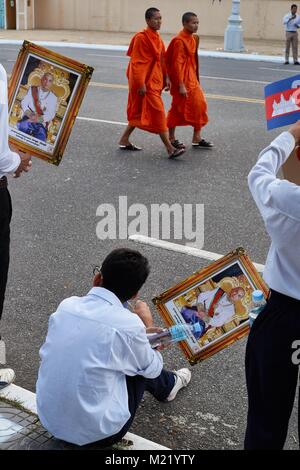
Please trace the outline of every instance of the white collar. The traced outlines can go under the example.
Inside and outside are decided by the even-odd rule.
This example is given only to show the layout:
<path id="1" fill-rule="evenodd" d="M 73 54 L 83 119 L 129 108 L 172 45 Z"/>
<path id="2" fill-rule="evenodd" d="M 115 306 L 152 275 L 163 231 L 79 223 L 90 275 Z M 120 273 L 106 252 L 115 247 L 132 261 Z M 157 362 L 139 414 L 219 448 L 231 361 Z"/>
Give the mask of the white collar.
<path id="1" fill-rule="evenodd" d="M 113 305 L 120 306 L 118 307 L 123 307 L 122 303 L 114 293 L 102 287 L 93 287 L 88 293 L 87 295 L 91 295 L 99 297 L 107 301 Z"/>

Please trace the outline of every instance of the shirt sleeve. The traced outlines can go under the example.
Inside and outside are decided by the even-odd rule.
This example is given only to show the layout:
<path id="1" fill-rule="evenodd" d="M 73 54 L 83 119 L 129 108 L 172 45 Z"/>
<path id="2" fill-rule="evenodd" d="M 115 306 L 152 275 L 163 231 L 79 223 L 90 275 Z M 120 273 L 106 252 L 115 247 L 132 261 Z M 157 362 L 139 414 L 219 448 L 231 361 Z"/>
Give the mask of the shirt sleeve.
<path id="1" fill-rule="evenodd" d="M 280 168 L 289 157 L 295 146 L 295 138 L 288 132 L 284 132 L 279 136 L 265 149 L 260 154 L 257 163 L 250 172 L 248 178 L 249 188 L 265 222 L 267 222 L 269 228 L 272 227 L 272 220 L 276 221 L 276 215 L 282 214 L 287 217 L 300 222 L 300 187 L 286 180 L 281 180 L 276 176 Z"/>
<path id="2" fill-rule="evenodd" d="M 24 113 L 30 108 L 33 113 L 34 111 L 34 109 L 32 96 L 31 91 L 31 87 L 30 87 L 21 102 L 21 106 Z"/>
<path id="3" fill-rule="evenodd" d="M 8 109 L 7 86 L 7 82 L 6 73 L 0 63 L 0 178 L 5 175 L 13 172 L 17 169 L 20 164 L 20 156 L 16 153 L 11 151 L 8 144 Z"/>
<path id="4" fill-rule="evenodd" d="M 110 362 L 113 369 L 122 371 L 124 374 L 129 376 L 140 375 L 146 378 L 155 378 L 159 376 L 163 367 L 163 360 L 160 353 L 151 348 L 150 344 L 147 338 L 146 333 L 144 328 L 138 328 L 134 334 L 127 334 L 116 332 Z"/>
<path id="5" fill-rule="evenodd" d="M 221 307 L 220 306 L 220 311 L 219 315 L 215 315 L 209 320 L 209 324 L 213 327 L 221 327 L 231 319 L 235 312 L 234 306 L 232 304 L 231 306 Z"/>
<path id="6" fill-rule="evenodd" d="M 214 288 L 216 289 L 205 291 L 200 293 L 197 303 L 199 303 L 203 304 L 208 301 L 209 303 L 209 305 L 207 306 L 206 304 L 206 308 L 209 307 L 218 289 L 219 288 Z"/>
<path id="7" fill-rule="evenodd" d="M 290 14 L 288 14 L 284 16 L 283 19 L 283 24 L 286 25 L 287 25 L 288 21 L 290 18 Z"/>
<path id="8" fill-rule="evenodd" d="M 50 94 L 47 101 L 47 106 L 43 116 L 44 123 L 50 122 L 54 118 L 56 113 L 57 99 L 55 95 L 54 94 Z"/>

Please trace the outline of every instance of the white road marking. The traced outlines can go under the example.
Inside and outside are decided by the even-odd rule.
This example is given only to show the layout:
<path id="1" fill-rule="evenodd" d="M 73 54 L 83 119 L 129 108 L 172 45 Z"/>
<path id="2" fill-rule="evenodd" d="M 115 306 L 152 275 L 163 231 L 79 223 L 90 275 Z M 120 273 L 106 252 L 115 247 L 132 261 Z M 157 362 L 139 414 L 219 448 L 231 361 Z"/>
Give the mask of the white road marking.
<path id="1" fill-rule="evenodd" d="M 211 76 L 201 75 L 200 78 L 210 79 L 215 80 L 222 80 L 227 81 L 242 82 L 258 84 L 268 84 L 271 82 L 253 80 L 247 79 L 240 79 L 227 77 Z M 90 56 L 101 57 L 116 58 L 129 59 L 129 57 L 125 56 L 116 55 L 100 54 L 90 54 L 92 53 L 86 55 Z"/>
<path id="2" fill-rule="evenodd" d="M 202 75 L 199 77 L 205 79 L 218 80 L 229 81 L 245 83 L 261 84 L 265 85 L 271 83 L 268 81 L 262 81 L 246 79 L 240 79 L 227 77 L 211 76 Z M 87 56 L 101 57 L 114 58 L 129 59 L 129 57 L 125 55 L 124 56 L 116 55 L 104 54 L 88 53 Z M 265 70 L 280 71 L 285 72 L 289 71 L 294 72 L 296 70 L 288 69 L 283 70 L 278 68 L 277 69 L 265 67 L 259 67 L 259 69 Z M 7 62 L 15 62 L 15 60 L 7 60 Z M 15 51 L 12 49 L 5 49 L 11 51 Z M 2 47 L 1 50 L 5 50 Z"/>
<path id="3" fill-rule="evenodd" d="M 150 245 L 155 247 L 177 252 L 185 254 L 191 256 L 197 257 L 211 261 L 216 261 L 223 257 L 224 255 L 219 254 L 212 252 L 201 250 L 197 248 L 170 242 L 149 237 L 141 235 L 136 234 L 130 236 L 128 239 L 136 243 Z M 253 263 L 259 273 L 264 271 L 264 265 L 256 263 Z"/>
<path id="4" fill-rule="evenodd" d="M 298 70 L 299 70 L 299 74 L 300 73 L 300 69 L 298 69 L 295 67 L 295 69 L 286 69 L 274 68 L 264 67 L 260 67 L 258 68 L 262 70 L 279 71 L 284 73 L 288 72 L 292 72 L 296 74 L 298 74 Z"/>
<path id="5" fill-rule="evenodd" d="M 271 82 L 253 80 L 247 79 L 240 79 L 227 77 L 209 76 L 201 75 L 200 78 L 210 79 L 215 80 L 221 80 L 228 81 L 241 82 L 259 84 L 268 84 Z M 110 55 L 102 54 L 86 54 L 89 56 L 101 57 L 129 59 L 129 57 L 125 56 Z"/>
<path id="6" fill-rule="evenodd" d="M 84 117 L 77 117 L 77 120 L 89 121 L 96 122 L 105 123 L 115 125 L 127 126 L 127 123 L 115 121 L 104 120 L 92 118 Z"/>
<path id="7" fill-rule="evenodd" d="M 220 80 L 229 81 L 242 82 L 258 84 L 269 84 L 270 82 L 263 81 L 259 81 L 246 79 L 239 79 L 223 77 L 208 76 L 202 75 L 201 74 L 200 79 L 204 78 L 207 79 Z"/>
<path id="8" fill-rule="evenodd" d="M 124 59 L 124 58 L 128 60 L 129 58 L 128 56 L 124 55 L 125 56 L 116 55 L 100 54 L 92 53 L 86 54 L 89 56 L 101 57 L 116 58 L 120 58 Z"/>

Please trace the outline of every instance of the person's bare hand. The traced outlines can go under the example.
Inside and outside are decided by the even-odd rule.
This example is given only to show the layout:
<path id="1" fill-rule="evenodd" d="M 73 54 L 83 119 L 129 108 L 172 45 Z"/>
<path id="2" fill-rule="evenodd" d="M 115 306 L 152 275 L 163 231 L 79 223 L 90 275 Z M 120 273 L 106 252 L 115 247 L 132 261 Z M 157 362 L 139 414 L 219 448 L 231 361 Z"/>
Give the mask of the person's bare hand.
<path id="1" fill-rule="evenodd" d="M 19 154 L 21 159 L 21 162 L 19 166 L 15 172 L 14 177 L 17 178 L 21 175 L 22 172 L 28 172 L 30 169 L 32 164 L 31 160 L 31 156 L 29 153 L 25 153 L 18 151 Z"/>
<path id="2" fill-rule="evenodd" d="M 180 95 L 181 95 L 187 98 L 188 94 L 187 90 L 184 84 L 183 83 L 179 85 L 179 91 Z"/>
<path id="3" fill-rule="evenodd" d="M 145 83 L 143 86 L 138 89 L 138 94 L 141 96 L 145 96 L 147 92 L 147 91 Z"/>
<path id="4" fill-rule="evenodd" d="M 161 333 L 163 330 L 164 329 L 160 327 L 156 327 L 154 326 L 152 327 L 146 328 L 146 333 L 148 334 Z M 172 343 L 168 342 L 167 343 L 163 343 L 163 340 L 162 343 L 158 346 L 154 348 L 155 350 L 160 351 L 161 351 L 169 347 Z"/>
<path id="5" fill-rule="evenodd" d="M 10 150 L 14 152 L 19 154 L 20 152 L 17 147 L 13 144 L 9 143 Z"/>
<path id="6" fill-rule="evenodd" d="M 139 300 L 137 300 L 135 304 L 133 312 L 138 315 L 146 327 L 147 328 L 153 327 L 153 320 L 151 312 L 149 307 L 146 302 Z"/>
<path id="7" fill-rule="evenodd" d="M 149 334 L 160 333 L 164 330 L 162 329 L 164 328 L 158 327 L 152 326 L 154 327 L 150 327 L 146 328 L 146 334 Z"/>
<path id="8" fill-rule="evenodd" d="M 294 136 L 296 143 L 296 145 L 299 145 L 300 143 L 300 121 L 299 119 L 294 125 L 290 127 L 289 132 Z"/>
<path id="9" fill-rule="evenodd" d="M 163 343 L 162 343 L 158 346 L 155 348 L 153 348 L 157 351 L 162 351 L 168 348 L 173 344 L 169 342 L 165 344 Z"/>

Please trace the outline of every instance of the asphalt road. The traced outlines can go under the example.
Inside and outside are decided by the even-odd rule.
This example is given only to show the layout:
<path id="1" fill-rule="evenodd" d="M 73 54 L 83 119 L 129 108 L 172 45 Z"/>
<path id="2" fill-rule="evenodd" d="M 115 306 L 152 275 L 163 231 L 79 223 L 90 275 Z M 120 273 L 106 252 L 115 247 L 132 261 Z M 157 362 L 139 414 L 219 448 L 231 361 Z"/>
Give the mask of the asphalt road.
<path id="1" fill-rule="evenodd" d="M 132 140 L 143 147 L 143 152 L 122 153 L 117 144 L 124 125 L 77 119 L 61 164 L 58 168 L 34 158 L 32 173 L 10 183 L 14 212 L 12 224 L 11 262 L 2 330 L 7 346 L 9 363 L 16 371 L 18 385 L 34 391 L 39 361 L 38 351 L 45 337 L 48 318 L 63 298 L 73 295 L 84 295 L 91 285 L 93 266 L 99 263 L 111 249 L 120 246 L 137 247 L 149 257 L 152 268 L 149 280 L 141 293 L 142 298 L 150 302 L 152 298 L 207 264 L 204 260 L 147 246 L 136 246 L 128 240 L 99 240 L 96 235 L 97 207 L 103 203 L 114 204 L 118 213 L 119 196 L 127 196 L 129 205 L 137 203 L 148 206 L 155 203 L 205 204 L 204 250 L 225 254 L 239 246 L 245 247 L 253 261 L 264 263 L 270 241 L 247 187 L 247 175 L 258 154 L 279 131 L 267 132 L 262 101 L 264 84 L 295 74 L 299 70 L 291 65 L 287 68 L 276 64 L 205 58 L 201 60 L 202 84 L 208 97 L 210 121 L 202 135 L 215 143 L 215 150 L 206 151 L 189 148 L 183 157 L 175 161 L 169 161 L 157 136 L 136 131 Z M 247 405 L 247 397 L 244 374 L 244 355 L 246 338 L 192 368 L 192 383 L 172 404 L 157 403 L 150 395 L 146 395 L 131 431 L 174 449 L 241 449 L 243 444 Z M 126 104 L 127 96 L 125 72 L 128 59 L 121 53 L 67 48 L 57 51 L 95 67 L 94 75 L 79 113 L 79 117 L 126 123 Z M 189 365 L 179 349 L 174 347 L 164 353 L 166 367 L 176 369 Z M 0 60 L 9 73 L 17 56 L 17 47 L 4 45 L 0 50 Z M 292 449 L 298 446 L 296 415 L 294 411 L 286 447 Z M 177 136 L 188 144 L 191 139 L 191 128 L 180 128 Z M 157 323 L 162 324 L 160 317 L 153 309 Z M 169 95 L 163 95 L 168 106 Z"/>

